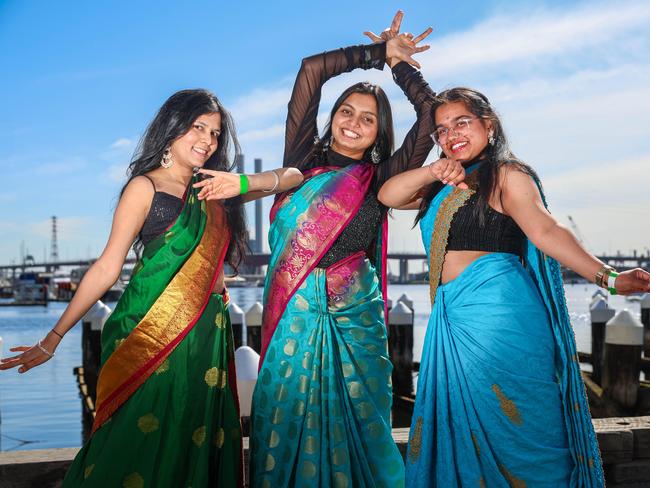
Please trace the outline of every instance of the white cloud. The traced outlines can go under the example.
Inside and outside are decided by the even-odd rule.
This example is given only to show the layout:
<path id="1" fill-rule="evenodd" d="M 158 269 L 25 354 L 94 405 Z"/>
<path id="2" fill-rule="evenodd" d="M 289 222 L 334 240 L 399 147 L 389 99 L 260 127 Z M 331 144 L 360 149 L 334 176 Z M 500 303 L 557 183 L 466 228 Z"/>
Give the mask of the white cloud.
<path id="1" fill-rule="evenodd" d="M 650 5 L 646 2 L 610 3 L 590 3 L 582 7 L 571 9 L 564 8 L 551 10 L 541 9 L 532 12 L 518 11 L 512 14 L 492 17 L 468 30 L 431 41 L 431 49 L 422 54 L 421 61 L 425 74 L 432 79 L 448 78 L 452 74 L 480 71 L 487 76 L 491 65 L 506 65 L 518 70 L 523 66 L 547 56 L 563 56 L 566 64 L 581 62 L 577 57 L 567 57 L 571 52 L 590 57 L 600 54 L 609 54 L 614 43 L 632 32 L 643 31 L 647 40 L 646 26 L 650 18 Z"/>
<path id="2" fill-rule="evenodd" d="M 61 217 L 57 219 L 57 236 L 59 242 L 73 242 L 78 239 L 86 237 L 88 228 L 91 223 L 91 219 L 84 217 L 69 216 L 71 217 Z M 52 223 L 51 219 L 39 221 L 38 222 L 26 223 L 25 226 L 29 233 L 35 236 L 43 238 L 50 238 L 52 233 Z"/>
<path id="3" fill-rule="evenodd" d="M 284 136 L 285 124 L 276 124 L 262 129 L 247 130 L 249 131 L 244 132 L 239 135 L 240 142 L 244 143 L 255 142 L 272 138 L 280 138 L 282 141 Z"/>
<path id="4" fill-rule="evenodd" d="M 110 147 L 112 149 L 125 149 L 132 150 L 135 145 L 135 141 L 129 138 L 123 137 L 121 137 L 111 144 Z"/>
<path id="5" fill-rule="evenodd" d="M 110 182 L 117 183 L 122 183 L 126 181 L 126 175 L 128 164 L 116 164 L 108 166 L 108 167 L 104 174 L 105 178 Z"/>

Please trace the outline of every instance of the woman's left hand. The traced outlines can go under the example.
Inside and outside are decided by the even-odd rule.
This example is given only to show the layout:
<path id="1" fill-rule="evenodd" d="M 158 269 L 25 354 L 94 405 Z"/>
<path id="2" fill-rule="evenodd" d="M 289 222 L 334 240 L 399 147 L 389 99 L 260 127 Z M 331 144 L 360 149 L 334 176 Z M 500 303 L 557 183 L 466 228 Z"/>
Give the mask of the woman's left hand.
<path id="1" fill-rule="evenodd" d="M 200 169 L 199 172 L 210 177 L 194 184 L 192 187 L 201 189 L 198 195 L 199 200 L 205 199 L 208 200 L 220 200 L 235 197 L 241 194 L 240 174 L 221 171 L 217 171 L 205 169 Z"/>
<path id="2" fill-rule="evenodd" d="M 622 272 L 616 277 L 615 286 L 617 293 L 621 295 L 628 295 L 632 293 L 645 292 L 650 292 L 650 273 L 640 268 L 629 270 Z"/>
<path id="3" fill-rule="evenodd" d="M 429 49 L 430 45 L 416 46 L 432 32 L 432 27 L 427 28 L 423 33 L 416 37 L 409 33 L 400 33 L 401 24 L 404 13 L 400 10 L 396 14 L 392 21 L 391 26 L 383 31 L 379 37 L 372 31 L 363 32 L 368 37 L 375 43 L 386 41 L 386 59 L 391 68 L 400 61 L 404 61 L 420 69 L 420 64 L 413 60 L 412 55 Z"/>

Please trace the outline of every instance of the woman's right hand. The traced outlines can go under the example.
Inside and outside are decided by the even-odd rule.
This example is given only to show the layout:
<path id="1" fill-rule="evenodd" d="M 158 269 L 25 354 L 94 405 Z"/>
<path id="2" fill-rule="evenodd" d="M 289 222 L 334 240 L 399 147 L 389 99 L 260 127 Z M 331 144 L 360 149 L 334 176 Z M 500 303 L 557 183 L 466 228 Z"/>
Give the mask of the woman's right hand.
<path id="1" fill-rule="evenodd" d="M 17 346 L 10 349 L 11 352 L 22 352 L 20 354 L 6 358 L 0 359 L 0 370 L 5 370 L 20 366 L 17 373 L 24 373 L 36 366 L 44 363 L 52 358 L 60 340 L 60 338 L 53 333 L 51 331 L 43 340 L 39 341 L 41 347 L 36 344 L 32 346 Z M 52 354 L 44 352 L 47 351 Z"/>
<path id="2" fill-rule="evenodd" d="M 464 181 L 466 176 L 465 169 L 459 161 L 446 158 L 441 158 L 428 166 L 431 176 L 436 180 L 448 185 L 455 186 L 462 189 L 468 189 L 467 185 Z"/>
<path id="3" fill-rule="evenodd" d="M 378 36 L 371 31 L 367 31 L 363 33 L 375 43 L 386 41 L 386 60 L 391 68 L 401 61 L 404 61 L 420 69 L 420 65 L 412 57 L 412 55 L 429 49 L 430 45 L 416 46 L 432 32 L 432 27 L 427 28 L 423 33 L 416 37 L 409 33 L 400 33 L 401 24 L 404 13 L 400 10 L 396 14 L 391 23 L 390 27 L 386 29 Z"/>

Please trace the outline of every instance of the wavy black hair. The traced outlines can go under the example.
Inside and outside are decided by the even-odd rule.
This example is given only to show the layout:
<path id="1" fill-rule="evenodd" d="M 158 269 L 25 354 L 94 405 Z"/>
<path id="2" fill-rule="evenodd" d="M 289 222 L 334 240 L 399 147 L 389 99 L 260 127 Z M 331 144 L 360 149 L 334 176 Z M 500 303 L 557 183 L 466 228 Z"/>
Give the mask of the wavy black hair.
<path id="1" fill-rule="evenodd" d="M 186 133 L 199 116 L 214 113 L 221 114 L 221 133 L 218 138 L 217 149 L 205 163 L 204 168 L 222 171 L 230 171 L 233 167 L 235 158 L 241 151 L 232 117 L 213 93 L 204 89 L 189 89 L 176 92 L 166 100 L 151 122 L 140 140 L 127 171 L 128 180 L 120 192 L 120 197 L 129 182 L 134 178 L 145 174 L 159 167 L 164 151 L 172 142 Z M 247 234 L 244 210 L 240 197 L 224 200 L 228 225 L 231 232 L 231 240 L 226 256 L 226 261 L 236 271 L 244 256 L 247 248 Z M 134 244 L 135 250 L 139 255 L 143 247 L 139 235 Z"/>
<path id="2" fill-rule="evenodd" d="M 517 157 L 511 150 L 501 122 L 499 117 L 486 96 L 474 89 L 463 87 L 455 87 L 439 93 L 435 98 L 432 107 L 432 115 L 435 121 L 435 112 L 441 106 L 449 103 L 462 102 L 473 115 L 482 120 L 490 121 L 492 126 L 494 142 L 488 145 L 477 158 L 485 161 L 477 168 L 478 187 L 478 203 L 475 209 L 480 224 L 484 223 L 489 200 L 497 186 L 499 173 L 501 166 L 508 164 L 538 180 L 537 174 L 532 168 Z M 415 222 L 416 223 L 423 218 L 427 211 L 431 201 L 444 185 L 440 182 L 435 182 L 425 191 Z"/>

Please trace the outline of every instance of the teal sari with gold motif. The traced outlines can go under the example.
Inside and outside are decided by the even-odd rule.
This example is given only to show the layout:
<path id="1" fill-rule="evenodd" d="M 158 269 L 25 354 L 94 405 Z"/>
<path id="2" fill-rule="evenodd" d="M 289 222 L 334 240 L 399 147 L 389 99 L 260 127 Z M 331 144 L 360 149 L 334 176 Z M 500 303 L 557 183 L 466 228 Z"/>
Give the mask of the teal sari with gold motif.
<path id="1" fill-rule="evenodd" d="M 306 180 L 298 190 L 277 200 L 272 212 L 269 236 L 271 259 L 265 287 L 261 366 L 253 398 L 251 438 L 251 487 L 400 487 L 404 482 L 403 460 L 391 436 L 390 413 L 392 394 L 390 381 L 392 368 L 388 355 L 384 310 L 385 278 L 381 276 L 385 259 L 385 232 L 378 232 L 372 265 L 366 252 L 358 252 L 324 269 L 316 266 L 361 205 L 374 175 L 373 166 L 361 163 L 341 168 L 318 168 L 306 175 Z"/>

